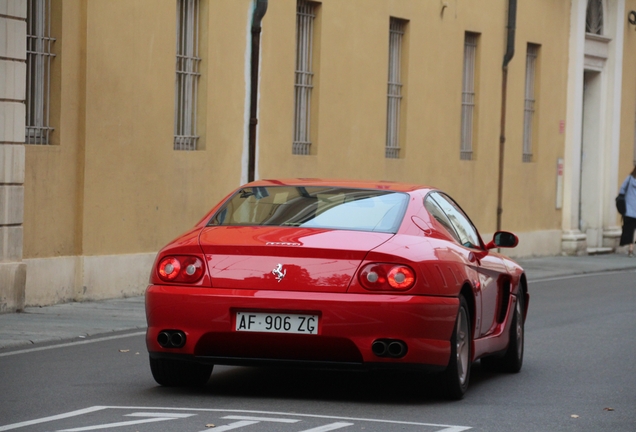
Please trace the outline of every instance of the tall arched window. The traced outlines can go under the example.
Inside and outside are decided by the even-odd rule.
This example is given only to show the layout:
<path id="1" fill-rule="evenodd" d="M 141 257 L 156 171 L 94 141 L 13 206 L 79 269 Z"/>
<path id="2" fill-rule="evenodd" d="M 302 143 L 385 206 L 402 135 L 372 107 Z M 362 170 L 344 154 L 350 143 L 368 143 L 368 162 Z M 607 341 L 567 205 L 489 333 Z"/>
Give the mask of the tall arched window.
<path id="1" fill-rule="evenodd" d="M 603 35 L 603 0 L 588 0 L 587 4 L 586 23 L 586 32 L 592 34 Z"/>

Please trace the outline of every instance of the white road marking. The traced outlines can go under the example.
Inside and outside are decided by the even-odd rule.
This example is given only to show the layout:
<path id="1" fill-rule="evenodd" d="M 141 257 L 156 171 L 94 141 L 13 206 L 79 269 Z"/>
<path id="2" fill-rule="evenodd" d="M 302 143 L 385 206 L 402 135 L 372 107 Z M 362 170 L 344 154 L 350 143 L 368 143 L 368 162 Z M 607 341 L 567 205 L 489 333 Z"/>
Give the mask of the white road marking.
<path id="1" fill-rule="evenodd" d="M 124 422 L 119 422 L 83 427 L 67 429 L 58 430 L 57 432 L 78 432 L 95 430 L 134 425 L 147 423 L 164 421 L 171 420 L 176 420 L 173 418 L 154 418 L 148 419 Z"/>
<path id="2" fill-rule="evenodd" d="M 340 422 L 335 422 L 337 423 L 332 423 L 327 425 L 321 426 L 314 428 L 302 431 L 300 432 L 326 432 L 335 430 L 354 425 L 354 423 Z"/>
<path id="3" fill-rule="evenodd" d="M 21 422 L 8 425 L 4 426 L 0 426 L 0 431 L 5 431 L 19 428 L 34 425 L 53 421 L 82 415 L 102 410 L 109 408 L 105 406 L 95 406 L 93 407 L 87 408 L 74 411 L 57 415 L 46 417 L 39 419 Z"/>
<path id="4" fill-rule="evenodd" d="M 452 426 L 441 430 L 435 431 L 438 432 L 461 432 L 472 428 L 468 427 L 456 426 Z"/>
<path id="5" fill-rule="evenodd" d="M 296 423 L 302 420 L 294 419 L 288 419 L 278 418 L 264 417 L 242 416 L 231 415 L 223 417 L 223 419 L 238 420 L 242 420 L 226 425 L 213 428 L 215 432 L 221 432 L 239 428 L 263 422 L 290 423 Z M 200 432 L 208 432 L 207 430 Z"/>
<path id="6" fill-rule="evenodd" d="M 182 418 L 186 418 L 191 417 L 196 415 L 194 414 L 171 413 L 156 413 L 142 412 L 137 413 L 133 413 L 124 415 L 130 417 L 148 417 L 153 418 L 151 417 L 162 418 L 175 418 L 173 419 Z"/>
<path id="7" fill-rule="evenodd" d="M 260 421 L 239 421 L 226 425 L 212 428 L 214 432 L 223 432 L 235 429 L 241 428 L 245 426 L 247 426 L 260 423 L 258 422 Z M 210 432 L 210 428 L 205 430 L 200 432 Z"/>
<path id="8" fill-rule="evenodd" d="M 108 428 L 127 426 L 162 421 L 173 420 L 195 416 L 196 414 L 166 413 L 132 413 L 125 416 L 134 417 L 150 417 L 142 420 L 138 420 L 122 422 L 118 422 L 98 425 L 59 430 L 58 432 L 78 432 L 102 429 L 110 429 Z"/>
<path id="9" fill-rule="evenodd" d="M 186 408 L 164 407 L 147 407 L 125 406 L 108 406 L 107 408 L 113 409 L 136 410 L 162 410 L 179 411 L 202 412 L 242 413 L 249 414 L 258 414 L 297 417 L 317 418 L 324 419 L 378 423 L 415 426 L 419 426 L 443 428 L 434 432 L 460 432 L 471 429 L 473 427 L 418 422 L 406 421 L 401 421 L 367 418 L 360 418 L 320 415 L 296 413 L 276 412 L 253 410 L 219 409 L 203 408 Z"/>
<path id="10" fill-rule="evenodd" d="M 267 422 L 290 423 L 296 423 L 302 420 L 294 419 L 279 418 L 263 417 L 241 416 L 230 415 L 223 417 L 224 419 L 241 420 L 251 420 Z"/>
<path id="11" fill-rule="evenodd" d="M 617 270 L 607 271 L 601 271 L 585 273 L 578 274 L 572 275 L 554 276 L 550 276 L 536 279 L 530 278 L 528 280 L 529 283 L 539 283 L 556 281 L 587 277 L 594 276 L 601 276 L 617 274 L 628 273 L 636 273 L 636 271 L 628 269 L 621 270 Z"/>
<path id="12" fill-rule="evenodd" d="M 132 333 L 113 336 L 103 337 L 87 340 L 65 343 L 61 344 L 42 347 L 38 347 L 25 349 L 3 353 L 0 353 L 0 357 L 2 357 L 20 354 L 28 353 L 66 347 L 101 342 L 111 340 L 126 338 L 136 336 L 144 335 L 147 333 L 145 332 L 138 332 Z"/>
<path id="13" fill-rule="evenodd" d="M 275 412 L 254 410 L 221 409 L 199 408 L 156 407 L 120 406 L 95 406 L 92 407 L 67 413 L 24 422 L 16 423 L 4 426 L 0 426 L 0 432 L 13 429 L 82 415 L 88 413 L 109 409 L 116 410 L 141 411 L 170 411 L 173 413 L 165 413 L 166 417 L 170 415 L 174 416 L 176 412 L 184 412 L 195 413 L 206 412 L 267 415 L 278 416 L 311 418 L 373 423 L 380 424 L 387 424 L 411 426 L 420 426 L 434 428 L 439 428 L 434 432 L 462 432 L 470 429 L 472 427 L 451 425 L 406 421 L 389 420 L 368 418 L 358 418 L 296 413 Z M 214 428 L 215 432 L 219 432 L 226 429 Z"/>

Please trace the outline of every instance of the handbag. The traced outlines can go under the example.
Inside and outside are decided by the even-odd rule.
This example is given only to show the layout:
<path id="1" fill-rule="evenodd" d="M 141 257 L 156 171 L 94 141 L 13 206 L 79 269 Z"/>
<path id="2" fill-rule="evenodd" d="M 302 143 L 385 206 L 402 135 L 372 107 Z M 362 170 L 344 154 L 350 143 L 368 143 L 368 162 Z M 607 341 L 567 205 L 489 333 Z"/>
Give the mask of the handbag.
<path id="1" fill-rule="evenodd" d="M 624 216 L 626 212 L 626 207 L 625 194 L 619 194 L 615 199 L 617 211 L 622 215 Z"/>
<path id="2" fill-rule="evenodd" d="M 624 216 L 626 212 L 626 205 L 625 194 L 622 193 L 619 193 L 615 200 L 617 210 L 620 214 Z M 631 179 L 629 179 L 626 189 L 625 193 L 629 190 L 629 187 L 631 183 Z"/>

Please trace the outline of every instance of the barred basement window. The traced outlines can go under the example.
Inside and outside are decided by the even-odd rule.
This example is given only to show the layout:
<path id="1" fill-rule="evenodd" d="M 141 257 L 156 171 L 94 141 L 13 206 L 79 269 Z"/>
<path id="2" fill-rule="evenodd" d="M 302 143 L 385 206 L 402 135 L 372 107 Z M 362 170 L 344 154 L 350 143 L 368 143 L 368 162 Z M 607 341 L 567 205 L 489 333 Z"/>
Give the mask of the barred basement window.
<path id="1" fill-rule="evenodd" d="M 534 44 L 527 44 L 526 69 L 525 91 L 524 114 L 523 145 L 523 154 L 522 158 L 523 162 L 532 162 L 533 158 L 533 138 L 532 134 L 533 130 L 535 109 L 535 92 L 536 68 L 539 46 Z"/>
<path id="2" fill-rule="evenodd" d="M 586 32 L 592 34 L 603 35 L 603 4 L 602 0 L 588 0 L 587 4 L 586 19 Z"/>
<path id="3" fill-rule="evenodd" d="M 468 33 L 465 34 L 463 71 L 462 94 L 461 137 L 460 150 L 460 160 L 473 160 L 473 140 L 474 122 L 475 100 L 475 75 L 477 46 L 478 34 Z"/>
<path id="4" fill-rule="evenodd" d="M 198 57 L 199 35 L 199 0 L 177 0 L 176 84 L 175 97 L 174 142 L 174 150 L 196 150 L 198 137 L 196 129 L 197 117 L 197 101 L 200 57 Z"/>
<path id="5" fill-rule="evenodd" d="M 28 0 L 27 5 L 27 67 L 26 90 L 26 119 L 25 144 L 41 144 L 45 145 L 50 143 L 50 134 L 53 129 L 50 125 L 50 111 L 51 60 L 55 55 L 51 53 L 51 46 L 55 39 L 51 37 L 50 32 L 51 25 L 50 20 L 50 0 Z"/>
<path id="6" fill-rule="evenodd" d="M 314 23 L 316 16 L 316 3 L 300 0 L 297 3 L 296 46 L 295 96 L 294 135 L 292 153 L 299 155 L 310 155 L 311 139 L 310 135 L 311 117 L 311 100 L 313 85 L 312 57 L 313 53 Z"/>
<path id="7" fill-rule="evenodd" d="M 385 158 L 399 158 L 399 153 L 400 149 L 399 145 L 400 113 L 402 97 L 402 87 L 403 87 L 401 75 L 402 63 L 402 48 L 406 25 L 406 21 L 395 18 L 390 18 L 389 47 L 388 76 L 387 109 L 387 131 L 385 153 Z"/>

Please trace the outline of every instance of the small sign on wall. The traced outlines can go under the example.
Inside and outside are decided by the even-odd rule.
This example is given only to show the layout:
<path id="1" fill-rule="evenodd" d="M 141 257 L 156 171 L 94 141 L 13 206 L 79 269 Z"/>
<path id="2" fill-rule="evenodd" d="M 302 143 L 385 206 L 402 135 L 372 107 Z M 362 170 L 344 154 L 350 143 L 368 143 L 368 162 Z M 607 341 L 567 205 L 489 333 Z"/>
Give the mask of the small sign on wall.
<path id="1" fill-rule="evenodd" d="M 564 158 L 557 158 L 557 182 L 556 187 L 557 185 L 556 196 L 556 209 L 562 209 L 563 205 L 563 182 L 564 162 Z"/>

